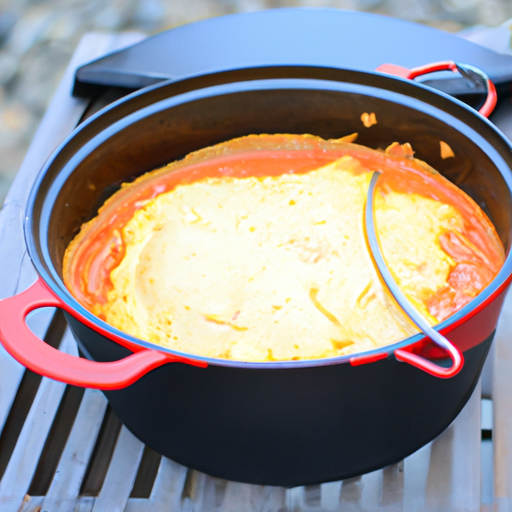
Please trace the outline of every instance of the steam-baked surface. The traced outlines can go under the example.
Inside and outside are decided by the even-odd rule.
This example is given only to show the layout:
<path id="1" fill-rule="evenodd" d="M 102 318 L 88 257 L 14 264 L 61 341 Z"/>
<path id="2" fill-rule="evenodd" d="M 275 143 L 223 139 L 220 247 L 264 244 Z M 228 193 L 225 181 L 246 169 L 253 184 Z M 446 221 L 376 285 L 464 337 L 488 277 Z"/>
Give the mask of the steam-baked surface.
<path id="1" fill-rule="evenodd" d="M 393 343 L 417 332 L 380 282 L 365 243 L 363 214 L 371 173 L 366 147 L 357 157 L 348 154 L 307 172 L 251 176 L 228 175 L 190 180 L 143 201 L 116 236 L 122 241 L 122 257 L 108 276 L 109 284 L 105 299 L 94 304 L 94 312 L 114 326 L 130 334 L 190 354 L 249 361 L 314 359 L 360 352 Z M 469 198 L 421 162 L 414 161 L 410 148 L 391 145 L 388 161 L 413 163 L 420 174 L 405 187 L 390 176 L 375 196 L 376 224 L 385 260 L 402 290 L 429 322 L 433 325 L 464 305 L 492 280 L 503 259 L 503 251 L 488 219 Z M 439 179 L 442 187 L 433 195 L 423 191 L 422 177 Z M 492 262 L 481 248 L 491 246 L 496 256 Z M 461 212 L 471 213 L 470 224 Z M 460 194 L 461 209 L 455 208 Z M 490 239 L 481 243 L 482 233 Z"/>
<path id="2" fill-rule="evenodd" d="M 125 228 L 126 256 L 111 277 L 114 287 L 110 294 L 105 316 L 109 323 L 136 336 L 192 353 L 250 361 L 316 358 L 366 350 L 404 338 L 415 331 L 384 292 L 369 258 L 362 227 L 363 213 L 370 173 L 355 175 L 352 171 L 359 163 L 348 156 L 311 173 L 275 177 L 210 179 L 178 188 L 159 197 L 137 212 Z M 377 220 L 386 259 L 397 275 L 404 290 L 428 314 L 423 301 L 445 284 L 453 262 L 436 241 L 441 232 L 461 224 L 460 215 L 454 208 L 413 194 L 391 193 L 377 201 Z"/>

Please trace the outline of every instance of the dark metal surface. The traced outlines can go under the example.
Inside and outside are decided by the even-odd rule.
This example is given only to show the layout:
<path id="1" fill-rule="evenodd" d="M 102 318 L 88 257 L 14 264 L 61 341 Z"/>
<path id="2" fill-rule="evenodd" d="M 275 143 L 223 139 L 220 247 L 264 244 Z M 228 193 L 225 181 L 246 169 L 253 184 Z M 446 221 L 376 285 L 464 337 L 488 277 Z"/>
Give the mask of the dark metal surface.
<path id="1" fill-rule="evenodd" d="M 481 67 L 497 85 L 500 97 L 509 95 L 512 78 L 512 57 L 500 54 L 441 30 L 381 15 L 337 9 L 291 8 L 231 15 L 206 20 L 171 29 L 151 37 L 127 49 L 112 53 L 79 68 L 76 73 L 74 94 L 80 96 L 94 96 L 106 86 L 112 85 L 135 90 L 162 81 L 179 79 L 187 76 L 245 67 L 268 65 L 318 65 L 370 71 L 385 63 L 392 63 L 408 67 L 414 67 L 438 61 L 452 60 Z M 430 85 L 453 95 L 464 97 L 483 92 L 466 80 L 450 78 L 432 81 Z"/>

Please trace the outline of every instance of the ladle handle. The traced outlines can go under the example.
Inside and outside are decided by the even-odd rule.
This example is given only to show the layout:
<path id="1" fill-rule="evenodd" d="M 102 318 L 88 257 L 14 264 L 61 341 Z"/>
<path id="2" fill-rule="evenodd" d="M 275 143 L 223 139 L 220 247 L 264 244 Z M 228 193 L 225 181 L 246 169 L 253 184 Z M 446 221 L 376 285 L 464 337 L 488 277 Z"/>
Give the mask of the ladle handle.
<path id="1" fill-rule="evenodd" d="M 34 310 L 45 307 L 57 307 L 63 309 L 74 316 L 78 316 L 76 312 L 62 300 L 55 296 L 45 283 L 39 279 L 30 288 L 19 294 L 0 301 L 0 342 L 9 354 L 20 363 L 36 373 L 65 383 L 82 387 L 110 390 L 123 388 L 133 383 L 153 369 L 170 362 L 182 362 L 199 366 L 206 366 L 206 364 L 182 358 L 156 350 L 141 348 L 132 354 L 120 360 L 111 362 L 98 362 L 64 353 L 52 347 L 33 333 L 26 324 L 26 316 Z"/>
<path id="2" fill-rule="evenodd" d="M 381 251 L 375 226 L 374 195 L 380 172 L 374 172 L 370 181 L 365 211 L 365 233 L 370 255 L 377 271 L 385 286 L 400 307 L 409 318 L 418 328 L 422 332 L 436 344 L 447 352 L 452 361 L 452 365 L 446 368 L 434 363 L 419 355 L 412 353 L 405 349 L 398 349 L 394 352 L 396 359 L 409 363 L 436 377 L 449 378 L 459 373 L 463 366 L 464 360 L 463 356 L 459 349 L 430 325 L 408 300 L 395 281 L 385 261 Z"/>
<path id="3" fill-rule="evenodd" d="M 438 365 L 421 356 L 408 351 L 404 349 L 398 349 L 394 351 L 395 358 L 400 361 L 408 363 L 434 376 L 441 378 L 450 378 L 458 373 L 463 368 L 463 355 L 455 346 L 450 343 L 450 348 L 446 349 L 452 361 L 452 365 L 446 368 Z"/>
<path id="4" fill-rule="evenodd" d="M 482 116 L 489 117 L 496 105 L 497 101 L 497 92 L 495 86 L 486 73 L 474 66 L 466 64 L 456 63 L 453 61 L 444 61 L 433 63 L 409 69 L 395 64 L 384 64 L 375 69 L 376 71 L 407 79 L 414 79 L 420 76 L 436 72 L 449 70 L 459 74 L 476 84 L 476 77 L 484 82 L 487 90 L 487 96 L 485 101 L 478 111 Z"/>

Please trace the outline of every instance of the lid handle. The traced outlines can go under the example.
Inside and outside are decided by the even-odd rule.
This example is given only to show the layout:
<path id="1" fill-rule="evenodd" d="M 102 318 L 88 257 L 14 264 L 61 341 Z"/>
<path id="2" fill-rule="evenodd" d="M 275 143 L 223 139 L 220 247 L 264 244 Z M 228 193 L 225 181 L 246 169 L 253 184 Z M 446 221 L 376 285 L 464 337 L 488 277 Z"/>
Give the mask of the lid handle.
<path id="1" fill-rule="evenodd" d="M 444 61 L 433 63 L 409 69 L 395 64 L 384 64 L 376 68 L 376 71 L 395 76 L 412 80 L 420 76 L 436 72 L 449 70 L 458 73 L 471 82 L 476 86 L 481 86 L 482 81 L 487 91 L 487 96 L 485 101 L 478 111 L 482 116 L 489 117 L 495 108 L 497 101 L 497 92 L 495 86 L 486 73 L 478 68 L 468 64 L 456 63 L 452 61 Z"/>

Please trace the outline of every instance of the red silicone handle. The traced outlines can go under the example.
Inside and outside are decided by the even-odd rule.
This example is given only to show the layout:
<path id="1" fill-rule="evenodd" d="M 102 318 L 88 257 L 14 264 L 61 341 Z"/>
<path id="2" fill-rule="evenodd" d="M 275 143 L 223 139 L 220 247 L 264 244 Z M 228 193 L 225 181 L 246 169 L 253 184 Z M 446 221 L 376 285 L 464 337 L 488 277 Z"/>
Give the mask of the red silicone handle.
<path id="1" fill-rule="evenodd" d="M 409 79 L 414 79 L 423 75 L 439 71 L 449 70 L 455 72 L 465 72 L 470 71 L 479 75 L 485 81 L 487 89 L 487 98 L 478 112 L 487 118 L 493 111 L 497 102 L 497 92 L 493 83 L 483 71 L 475 67 L 464 64 L 458 64 L 452 61 L 443 61 L 409 69 L 404 67 L 393 64 L 384 64 L 378 67 L 376 71 Z"/>
<path id="2" fill-rule="evenodd" d="M 133 383 L 153 369 L 170 362 L 180 362 L 205 367 L 206 363 L 191 360 L 154 350 L 142 348 L 122 360 L 111 362 L 96 362 L 64 353 L 52 347 L 36 336 L 27 326 L 25 320 L 27 315 L 33 310 L 44 307 L 59 307 L 76 316 L 71 307 L 55 296 L 42 280 L 38 280 L 30 288 L 15 296 L 0 301 L 0 341 L 9 354 L 19 362 L 31 370 L 43 376 L 77 386 L 107 390 L 120 389 Z"/>

